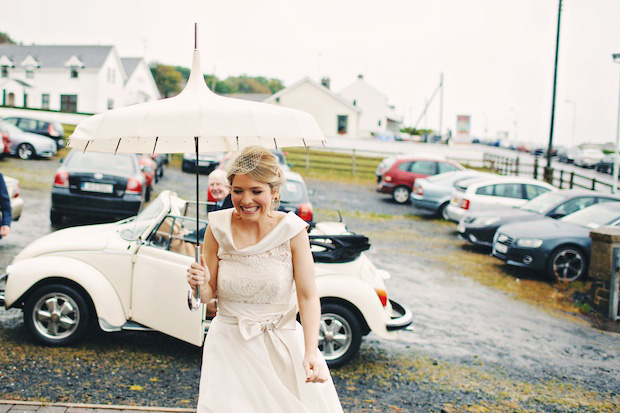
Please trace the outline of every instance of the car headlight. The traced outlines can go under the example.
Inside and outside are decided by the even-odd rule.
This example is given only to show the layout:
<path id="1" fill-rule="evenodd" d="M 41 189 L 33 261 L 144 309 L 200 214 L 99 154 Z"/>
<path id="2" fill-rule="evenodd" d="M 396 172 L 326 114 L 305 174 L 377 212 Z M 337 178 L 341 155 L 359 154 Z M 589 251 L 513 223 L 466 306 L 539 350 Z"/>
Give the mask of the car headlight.
<path id="1" fill-rule="evenodd" d="M 520 247 L 538 248 L 542 245 L 543 241 L 543 240 L 539 239 L 523 238 L 516 240 L 516 245 Z"/>
<path id="2" fill-rule="evenodd" d="M 484 218 L 479 218 L 476 220 L 478 225 L 481 226 L 488 226 L 493 224 L 499 222 L 500 218 L 498 217 L 488 217 Z"/>

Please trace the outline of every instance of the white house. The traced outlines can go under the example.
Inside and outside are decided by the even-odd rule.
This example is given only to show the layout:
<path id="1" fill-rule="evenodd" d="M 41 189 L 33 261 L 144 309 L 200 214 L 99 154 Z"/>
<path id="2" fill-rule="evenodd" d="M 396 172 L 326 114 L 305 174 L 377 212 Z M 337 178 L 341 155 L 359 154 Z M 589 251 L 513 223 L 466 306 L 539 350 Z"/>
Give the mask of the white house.
<path id="1" fill-rule="evenodd" d="M 138 71 L 135 82 L 129 78 L 115 46 L 40 46 L 0 45 L 0 103 L 5 106 L 45 109 L 74 113 L 98 113 L 109 109 L 126 105 L 130 99 L 126 97 L 126 84 L 128 82 L 132 97 L 141 96 L 138 79 L 144 72 L 138 63 L 134 69 Z M 143 94 L 151 100 L 159 96 L 152 93 L 152 85 L 147 80 Z"/>
<path id="2" fill-rule="evenodd" d="M 339 95 L 333 92 L 326 87 L 306 76 L 294 84 L 268 97 L 264 102 L 305 111 L 313 115 L 323 133 L 327 137 L 349 137 L 354 138 L 358 137 L 359 109 Z"/>
<path id="3" fill-rule="evenodd" d="M 361 110 L 359 125 L 359 129 L 360 137 L 367 137 L 378 134 L 393 133 L 398 133 L 402 126 L 402 116 L 397 115 L 393 106 L 389 105 L 387 96 L 369 84 L 364 80 L 362 75 L 358 75 L 358 79 L 353 83 L 343 89 L 339 94 L 345 99 Z"/>
<path id="4" fill-rule="evenodd" d="M 160 99 L 160 94 L 150 70 L 143 58 L 121 58 L 127 77 L 124 88 L 125 92 L 124 105 L 126 106 Z"/>

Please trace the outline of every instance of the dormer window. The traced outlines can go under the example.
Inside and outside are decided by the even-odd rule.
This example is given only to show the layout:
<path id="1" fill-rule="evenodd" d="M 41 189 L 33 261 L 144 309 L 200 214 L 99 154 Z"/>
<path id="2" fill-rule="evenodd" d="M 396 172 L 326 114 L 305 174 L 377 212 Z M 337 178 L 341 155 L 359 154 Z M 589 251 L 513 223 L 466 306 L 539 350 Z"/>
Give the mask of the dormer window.
<path id="1" fill-rule="evenodd" d="M 34 77 L 34 67 L 30 66 L 28 68 L 27 66 L 25 70 L 26 78 L 31 79 L 35 78 Z"/>
<path id="2" fill-rule="evenodd" d="M 73 78 L 78 78 L 78 74 L 79 74 L 77 66 L 70 66 L 70 77 Z"/>
<path id="3" fill-rule="evenodd" d="M 3 78 L 7 78 L 8 76 L 8 72 L 9 66 L 7 65 L 2 65 L 1 68 L 1 72 L 0 76 Z"/>
<path id="4" fill-rule="evenodd" d="M 77 56 L 73 55 L 72 57 L 65 62 L 65 67 L 68 67 L 70 70 L 70 78 L 78 78 L 79 74 L 79 69 L 83 68 L 85 67 L 83 63 Z"/>
<path id="5" fill-rule="evenodd" d="M 9 69 L 10 67 L 14 67 L 13 62 L 5 55 L 3 55 L 0 59 L 0 77 L 4 78 L 8 78 L 9 76 Z"/>
<path id="6" fill-rule="evenodd" d="M 28 55 L 20 64 L 21 67 L 24 67 L 26 78 L 30 79 L 34 78 L 34 69 L 40 67 L 39 63 L 32 55 Z"/>

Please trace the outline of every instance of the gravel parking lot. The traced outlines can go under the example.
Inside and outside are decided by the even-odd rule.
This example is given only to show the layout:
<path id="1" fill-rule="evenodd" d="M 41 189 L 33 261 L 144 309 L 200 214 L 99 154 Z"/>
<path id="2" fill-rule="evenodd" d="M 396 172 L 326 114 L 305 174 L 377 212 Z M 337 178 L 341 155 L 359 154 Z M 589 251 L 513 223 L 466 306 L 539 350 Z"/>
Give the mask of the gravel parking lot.
<path id="1" fill-rule="evenodd" d="M 316 192 L 311 198 L 317 220 L 336 218 L 335 208 L 340 210 L 350 230 L 368 235 L 373 245 L 368 254 L 377 266 L 390 272 L 393 278 L 388 281 L 388 294 L 411 309 L 415 316 L 414 329 L 403 332 L 397 341 L 386 341 L 371 335 L 364 340 L 359 356 L 350 364 L 332 372 L 346 411 L 481 412 L 571 412 L 618 411 L 620 407 L 620 336 L 597 330 L 573 315 L 562 316 L 516 300 L 508 294 L 480 284 L 466 274 L 473 272 L 506 273 L 504 266 L 484 251 L 469 248 L 455 238 L 455 225 L 437 220 L 406 205 L 397 205 L 375 192 L 373 187 L 312 180 L 306 183 Z M 23 327 L 21 312 L 0 310 L 0 398 L 12 399 L 183 407 L 194 407 L 197 398 L 200 363 L 200 349 L 160 334 L 146 333 L 90 334 L 86 340 L 70 348 L 48 348 L 34 344 Z M 3 173 L 19 178 L 26 189 L 21 190 L 26 203 L 22 219 L 14 225 L 12 236 L 0 242 L 0 271 L 28 243 L 53 230 L 49 225 L 49 190 L 58 161 L 24 161 L 9 159 L 0 163 Z M 169 168 L 155 190 L 174 189 L 181 197 L 193 198 L 193 176 Z M 513 282 L 528 278 L 538 282 L 534 275 L 518 273 Z"/>

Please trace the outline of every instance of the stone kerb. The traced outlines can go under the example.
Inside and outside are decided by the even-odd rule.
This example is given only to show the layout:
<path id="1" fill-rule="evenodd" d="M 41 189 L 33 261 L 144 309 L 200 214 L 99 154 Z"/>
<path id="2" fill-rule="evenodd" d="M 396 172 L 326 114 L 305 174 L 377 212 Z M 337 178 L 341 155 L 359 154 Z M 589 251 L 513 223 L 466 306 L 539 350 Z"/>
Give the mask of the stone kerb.
<path id="1" fill-rule="evenodd" d="M 609 310 L 610 290 L 610 286 L 612 273 L 613 253 L 614 246 L 620 248 L 620 228 L 613 228 L 608 227 L 591 230 L 590 235 L 592 241 L 589 274 L 592 280 L 591 295 L 594 305 L 602 314 L 607 315 Z"/>

